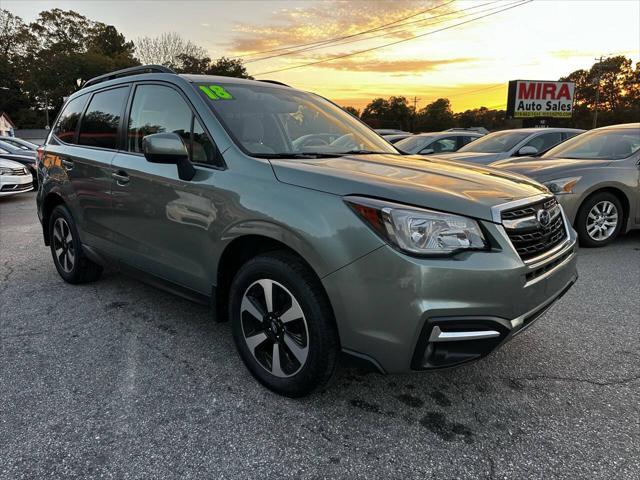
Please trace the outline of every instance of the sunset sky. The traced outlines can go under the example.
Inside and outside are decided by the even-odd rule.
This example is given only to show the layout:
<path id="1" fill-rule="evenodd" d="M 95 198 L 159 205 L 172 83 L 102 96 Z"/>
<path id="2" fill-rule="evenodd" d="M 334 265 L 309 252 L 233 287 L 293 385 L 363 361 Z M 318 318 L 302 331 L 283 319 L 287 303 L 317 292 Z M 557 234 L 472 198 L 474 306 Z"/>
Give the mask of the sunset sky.
<path id="1" fill-rule="evenodd" d="M 115 25 L 129 40 L 173 31 L 207 49 L 212 58 L 223 56 L 242 56 L 251 75 L 283 81 L 298 88 L 317 92 L 341 104 L 361 108 L 373 98 L 400 95 L 418 98 L 418 108 L 442 96 L 450 98 L 454 111 L 483 106 L 496 108 L 505 106 L 507 81 L 513 79 L 555 79 L 576 69 L 591 67 L 595 57 L 618 54 L 640 61 L 640 1 L 567 1 L 537 0 L 527 3 L 515 1 L 413 0 L 379 1 L 157 1 L 30 1 L 1 0 L 2 7 L 32 22 L 39 11 L 54 8 L 73 9 L 92 19 Z M 344 39 L 318 48 L 258 61 L 251 60 L 286 52 L 281 48 L 353 35 L 396 22 L 385 29 Z M 387 47 L 310 66 L 273 73 L 269 72 L 373 48 L 402 40 L 408 40 Z M 510 7 L 515 7 L 483 19 L 471 20 Z M 258 56 L 254 52 L 278 49 Z M 430 33 L 451 26 L 445 31 Z"/>

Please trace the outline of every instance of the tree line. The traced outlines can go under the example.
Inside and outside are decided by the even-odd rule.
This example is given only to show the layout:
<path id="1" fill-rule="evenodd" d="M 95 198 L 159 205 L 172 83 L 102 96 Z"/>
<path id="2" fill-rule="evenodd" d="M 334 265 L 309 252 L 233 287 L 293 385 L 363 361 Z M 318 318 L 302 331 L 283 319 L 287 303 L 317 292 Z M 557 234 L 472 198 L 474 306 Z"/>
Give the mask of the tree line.
<path id="1" fill-rule="evenodd" d="M 224 57 L 212 60 L 204 49 L 186 40 L 174 33 L 167 33 L 154 38 L 146 37 L 129 42 L 114 26 L 91 20 L 78 13 L 55 8 L 40 13 L 35 21 L 29 24 L 7 10 L 0 8 L 0 111 L 5 111 L 19 128 L 41 128 L 53 120 L 55 115 L 62 106 L 63 98 L 77 90 L 81 82 L 96 76 L 120 69 L 145 64 L 161 64 L 182 72 L 221 75 L 250 78 L 241 61 Z"/>
<path id="2" fill-rule="evenodd" d="M 574 112 L 572 119 L 552 119 L 553 126 L 582 128 L 586 129 L 591 128 L 597 105 L 598 113 L 598 126 L 635 122 L 640 121 L 640 62 L 634 66 L 632 60 L 623 56 L 615 56 L 595 63 L 589 70 L 578 70 L 558 80 L 575 82 Z M 361 111 L 349 105 L 343 108 L 374 128 L 394 128 L 414 132 L 437 131 L 455 127 L 462 128 L 481 126 L 491 131 L 514 127 L 516 122 L 506 118 L 506 111 L 484 107 L 454 113 L 448 98 L 440 98 L 415 111 L 405 96 L 393 96 L 387 99 L 375 98 Z"/>
<path id="3" fill-rule="evenodd" d="M 40 13 L 35 21 L 29 24 L 7 10 L 0 8 L 0 111 L 6 111 L 19 128 L 41 128 L 51 121 L 62 105 L 63 99 L 79 88 L 79 83 L 93 77 L 119 69 L 144 64 L 158 64 L 168 66 L 181 73 L 207 74 L 251 78 L 241 60 L 225 57 L 211 59 L 205 49 L 173 33 L 165 33 L 155 37 L 143 37 L 130 42 L 114 26 L 91 20 L 76 12 L 54 8 Z M 634 66 L 631 60 L 621 55 L 595 63 L 589 70 L 578 70 L 560 79 L 576 82 L 575 104 L 573 118 L 553 120 L 555 125 L 590 128 L 597 104 L 599 126 L 640 120 L 640 62 Z M 490 131 L 512 127 L 514 122 L 506 119 L 505 111 L 482 107 L 454 113 L 448 99 L 440 98 L 415 111 L 405 96 L 393 96 L 387 99 L 375 98 L 361 111 L 351 107 L 343 107 L 375 128 L 397 128 L 414 132 L 442 130 L 453 127 L 483 126 Z"/>

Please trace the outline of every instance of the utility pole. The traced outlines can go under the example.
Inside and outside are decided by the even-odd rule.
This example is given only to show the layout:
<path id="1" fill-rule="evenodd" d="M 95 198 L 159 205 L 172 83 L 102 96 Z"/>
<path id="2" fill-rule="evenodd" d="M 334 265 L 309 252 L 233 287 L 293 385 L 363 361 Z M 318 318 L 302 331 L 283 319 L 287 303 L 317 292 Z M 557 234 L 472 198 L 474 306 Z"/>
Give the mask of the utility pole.
<path id="1" fill-rule="evenodd" d="M 415 131 L 415 123 L 417 115 L 417 101 L 421 100 L 419 99 L 415 96 L 414 97 L 413 108 L 412 123 L 412 127 L 411 129 L 413 134 Z"/>
<path id="2" fill-rule="evenodd" d="M 598 58 L 594 59 L 598 61 L 597 65 L 597 69 L 598 73 L 596 79 L 596 90 L 595 105 L 595 109 L 593 119 L 593 123 L 592 128 L 597 128 L 597 121 L 599 105 L 600 93 L 600 81 L 601 77 L 602 67 L 603 56 L 601 55 L 599 59 Z"/>
<path id="3" fill-rule="evenodd" d="M 48 96 L 46 92 L 45 93 L 45 108 L 46 124 L 45 128 L 48 130 L 50 129 L 49 118 L 48 100 Z"/>

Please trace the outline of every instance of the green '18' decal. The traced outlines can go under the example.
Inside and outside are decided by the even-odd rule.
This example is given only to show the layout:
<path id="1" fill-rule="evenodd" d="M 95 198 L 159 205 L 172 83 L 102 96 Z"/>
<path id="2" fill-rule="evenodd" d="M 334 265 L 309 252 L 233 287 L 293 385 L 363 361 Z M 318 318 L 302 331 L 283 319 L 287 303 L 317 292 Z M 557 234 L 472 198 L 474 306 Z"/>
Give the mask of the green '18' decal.
<path id="1" fill-rule="evenodd" d="M 223 87 L 219 85 L 212 85 L 208 86 L 198 86 L 211 100 L 217 100 L 221 99 L 228 100 L 233 99 L 233 96 Z"/>

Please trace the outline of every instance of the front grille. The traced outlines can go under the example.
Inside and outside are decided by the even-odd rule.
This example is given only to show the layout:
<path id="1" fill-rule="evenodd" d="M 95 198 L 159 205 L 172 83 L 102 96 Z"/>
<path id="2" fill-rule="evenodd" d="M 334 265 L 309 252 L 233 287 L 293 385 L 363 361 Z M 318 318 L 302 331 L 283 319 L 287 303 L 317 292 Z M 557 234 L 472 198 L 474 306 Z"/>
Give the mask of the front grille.
<path id="1" fill-rule="evenodd" d="M 11 184 L 3 185 L 0 191 L 9 191 L 18 192 L 32 189 L 33 183 L 31 182 L 24 184 Z"/>
<path id="2" fill-rule="evenodd" d="M 532 222 L 534 226 L 528 226 L 521 228 L 504 228 L 507 234 L 514 247 L 522 260 L 528 260 L 544 254 L 563 242 L 567 237 L 566 230 L 562 215 L 559 211 L 559 207 L 555 198 L 541 200 L 532 204 L 512 209 L 506 210 L 500 214 L 503 221 L 507 220 L 511 221 L 530 218 L 535 219 L 538 211 L 542 209 L 551 211 L 558 210 L 558 214 L 547 226 L 543 226 L 536 220 Z"/>

